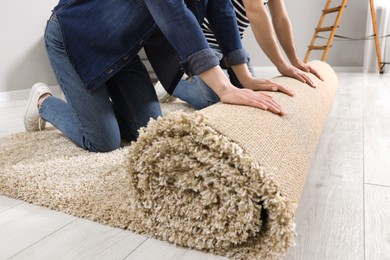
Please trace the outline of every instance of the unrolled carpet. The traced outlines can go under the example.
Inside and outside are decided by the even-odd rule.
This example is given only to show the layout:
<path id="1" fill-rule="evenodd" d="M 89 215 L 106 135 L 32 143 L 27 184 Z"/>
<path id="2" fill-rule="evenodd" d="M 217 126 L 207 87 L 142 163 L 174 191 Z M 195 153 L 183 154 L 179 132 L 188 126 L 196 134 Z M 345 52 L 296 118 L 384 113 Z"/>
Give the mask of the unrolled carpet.
<path id="1" fill-rule="evenodd" d="M 289 112 L 284 118 L 255 108 L 223 104 L 217 104 L 198 112 L 181 111 L 168 113 L 164 117 L 151 121 L 147 127 L 141 130 L 138 141 L 111 153 L 89 153 L 75 146 L 56 130 L 50 130 L 34 133 L 19 133 L 0 139 L 0 194 L 24 200 L 109 225 L 148 235 L 180 245 L 234 258 L 250 259 L 281 258 L 293 244 L 295 236 L 294 214 L 301 195 L 309 168 L 337 87 L 337 76 L 328 64 L 318 61 L 310 63 L 323 75 L 325 80 L 321 81 L 311 76 L 318 88 L 314 89 L 291 78 L 281 77 L 273 79 L 277 83 L 290 87 L 297 93 L 293 98 L 279 93 L 272 93 L 277 101 Z M 168 110 L 172 111 L 178 104 L 169 104 Z"/>

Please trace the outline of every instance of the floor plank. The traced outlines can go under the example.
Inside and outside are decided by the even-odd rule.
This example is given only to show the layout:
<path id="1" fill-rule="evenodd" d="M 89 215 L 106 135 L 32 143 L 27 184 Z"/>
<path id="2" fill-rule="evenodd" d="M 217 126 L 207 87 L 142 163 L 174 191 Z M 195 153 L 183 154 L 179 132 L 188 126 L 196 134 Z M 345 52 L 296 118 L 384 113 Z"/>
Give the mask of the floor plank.
<path id="1" fill-rule="evenodd" d="M 374 185 L 369 185 L 365 184 L 366 213 L 365 218 L 366 224 L 365 229 L 366 241 L 365 246 L 366 256 L 366 260 L 386 259 L 390 259 L 390 187 L 386 187 Z"/>
<path id="2" fill-rule="evenodd" d="M 364 97 L 364 144 L 365 148 L 364 155 L 364 161 L 365 183 L 366 183 L 390 186 L 390 105 L 390 77 L 385 77 L 377 76 L 377 80 L 367 80 L 364 89 L 365 94 Z"/>
<path id="3" fill-rule="evenodd" d="M 0 195 L 0 214 L 5 211 L 23 203 L 25 202 L 18 200 L 17 200 L 3 196 Z"/>
<path id="4" fill-rule="evenodd" d="M 75 220 L 77 218 L 72 216 L 27 203 L 23 203 L 0 213 L 0 259 L 7 259 L 55 232 L 65 225 Z"/>
<path id="5" fill-rule="evenodd" d="M 148 238 L 128 231 L 103 225 L 84 219 L 78 219 L 60 229 L 56 232 L 44 238 L 37 243 L 9 259 L 16 260 L 22 260 L 27 259 L 31 260 L 72 259 L 101 259 L 120 260 L 125 258 Z"/>
<path id="6" fill-rule="evenodd" d="M 205 253 L 200 251 L 187 249 L 182 247 L 176 246 L 170 243 L 165 241 L 161 241 L 154 239 L 149 239 L 138 248 L 132 254 L 125 259 L 128 260 L 143 260 L 147 259 L 170 260 L 196 260 L 200 259 L 205 260 L 219 260 L 228 259 L 223 257 Z"/>
<path id="7" fill-rule="evenodd" d="M 347 74 L 343 73 L 338 73 L 338 78 L 339 84 L 335 98 L 330 112 L 328 116 L 331 117 L 341 117 L 361 119 L 362 115 L 362 107 L 363 95 L 362 82 L 364 82 L 366 77 L 364 75 L 351 73 Z"/>

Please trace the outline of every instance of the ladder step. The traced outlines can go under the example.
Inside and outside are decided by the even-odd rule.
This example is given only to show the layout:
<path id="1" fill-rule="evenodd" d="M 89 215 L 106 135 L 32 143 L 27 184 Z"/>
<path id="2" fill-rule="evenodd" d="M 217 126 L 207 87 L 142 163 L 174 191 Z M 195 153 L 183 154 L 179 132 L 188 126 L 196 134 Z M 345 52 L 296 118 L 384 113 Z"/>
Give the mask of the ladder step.
<path id="1" fill-rule="evenodd" d="M 326 46 L 309 46 L 309 48 L 308 46 L 309 50 L 324 50 L 328 47 Z"/>
<path id="2" fill-rule="evenodd" d="M 335 7 L 326 9 L 323 10 L 323 14 L 326 14 L 340 11 L 342 6 L 337 6 L 339 7 Z"/>
<path id="3" fill-rule="evenodd" d="M 327 27 L 317 28 L 315 29 L 316 31 L 317 32 L 332 31 L 334 27 L 335 26 L 331 26 Z"/>

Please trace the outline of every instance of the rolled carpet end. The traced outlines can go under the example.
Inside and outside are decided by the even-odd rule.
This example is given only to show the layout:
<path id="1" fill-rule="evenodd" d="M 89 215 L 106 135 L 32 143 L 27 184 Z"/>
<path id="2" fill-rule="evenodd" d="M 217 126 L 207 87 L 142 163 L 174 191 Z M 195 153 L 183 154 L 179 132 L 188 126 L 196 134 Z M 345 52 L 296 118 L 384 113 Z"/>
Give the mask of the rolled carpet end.
<path id="1" fill-rule="evenodd" d="M 146 228 L 157 237 L 177 244 L 232 257 L 273 257 L 283 255 L 293 243 L 295 236 L 293 218 L 296 204 L 282 197 L 272 175 L 267 173 L 268 169 L 261 166 L 238 145 L 216 131 L 206 123 L 205 116 L 199 112 L 189 114 L 176 112 L 150 122 L 147 128 L 141 131 L 138 141 L 130 147 L 128 167 L 132 186 L 129 190 L 133 192 L 137 222 L 133 228 L 137 230 Z"/>

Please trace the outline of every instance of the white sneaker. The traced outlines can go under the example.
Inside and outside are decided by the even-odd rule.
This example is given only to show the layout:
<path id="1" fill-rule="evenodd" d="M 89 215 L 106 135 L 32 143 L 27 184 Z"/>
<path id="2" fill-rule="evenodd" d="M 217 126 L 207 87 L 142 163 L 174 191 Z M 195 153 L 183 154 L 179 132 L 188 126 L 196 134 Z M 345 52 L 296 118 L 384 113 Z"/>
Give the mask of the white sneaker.
<path id="1" fill-rule="evenodd" d="M 176 100 L 176 97 L 169 95 L 164 88 L 160 82 L 159 80 L 155 85 L 155 89 L 158 99 L 160 102 L 161 103 L 170 103 Z"/>
<path id="2" fill-rule="evenodd" d="M 45 121 L 40 117 L 39 112 L 38 105 L 38 101 L 42 96 L 46 94 L 50 94 L 51 96 L 51 92 L 47 85 L 44 83 L 39 82 L 39 83 L 34 84 L 30 92 L 28 103 L 25 115 L 24 120 L 25 129 L 28 131 L 39 131 L 44 129 L 46 125 L 46 121 Z"/>

